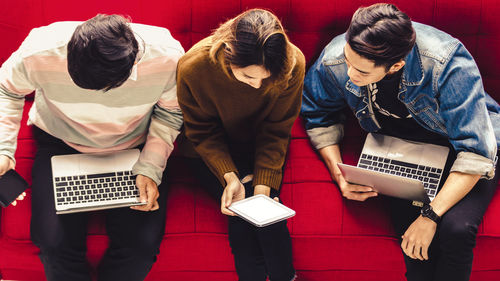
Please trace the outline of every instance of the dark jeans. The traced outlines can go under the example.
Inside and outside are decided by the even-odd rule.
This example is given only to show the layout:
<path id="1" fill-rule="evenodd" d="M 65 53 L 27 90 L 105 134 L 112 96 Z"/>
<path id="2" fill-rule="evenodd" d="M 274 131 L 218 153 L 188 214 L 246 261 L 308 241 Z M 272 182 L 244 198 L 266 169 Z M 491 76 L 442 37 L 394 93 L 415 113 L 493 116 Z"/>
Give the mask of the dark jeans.
<path id="1" fill-rule="evenodd" d="M 39 255 L 44 267 L 47 280 L 54 281 L 91 281 L 86 258 L 86 240 L 88 216 L 88 212 L 58 215 L 55 212 L 54 198 L 52 185 L 51 156 L 78 153 L 58 139 L 51 136 L 37 128 L 33 128 L 38 147 L 32 171 L 32 203 L 31 236 L 32 240 L 40 249 Z M 143 280 L 147 275 L 156 259 L 164 231 L 165 221 L 166 189 L 163 183 L 160 187 L 159 210 L 151 212 L 144 212 L 132 210 L 128 208 L 121 208 L 102 211 L 106 220 L 106 229 L 110 239 L 109 247 L 98 268 L 98 280 L 121 281 L 128 280 L 132 281 Z"/>
<path id="2" fill-rule="evenodd" d="M 249 223 L 238 217 L 228 217 L 228 231 L 229 241 L 232 251 L 234 257 L 236 270 L 240 281 L 265 281 L 268 276 L 270 281 L 289 281 L 293 279 L 295 275 L 295 271 L 292 262 L 292 251 L 291 238 L 285 221 L 280 222 L 264 227 L 257 227 Z M 223 188 L 220 183 L 201 159 L 190 158 L 187 161 L 191 170 L 195 171 L 199 181 L 211 196 L 220 204 Z M 241 177 L 253 173 L 253 167 L 249 161 L 234 159 L 238 168 Z M 253 189 L 251 182 L 245 185 L 245 197 L 249 197 L 253 195 Z M 279 196 L 279 192 L 271 188 L 271 198 Z"/>
<path id="3" fill-rule="evenodd" d="M 403 252 L 407 271 L 406 276 L 407 280 L 412 281 L 420 280 L 425 281 L 464 281 L 469 280 L 471 272 L 473 256 L 473 248 L 475 247 L 477 231 L 486 210 L 496 190 L 499 176 L 497 168 L 494 179 L 489 180 L 481 179 L 465 197 L 443 215 L 429 249 L 429 260 L 425 261 L 410 258 Z M 411 205 L 408 201 L 391 198 L 391 212 L 397 235 L 401 237 L 411 224 L 420 214 L 420 208 Z M 443 179 L 447 178 L 449 168 L 455 158 L 449 157 Z"/>

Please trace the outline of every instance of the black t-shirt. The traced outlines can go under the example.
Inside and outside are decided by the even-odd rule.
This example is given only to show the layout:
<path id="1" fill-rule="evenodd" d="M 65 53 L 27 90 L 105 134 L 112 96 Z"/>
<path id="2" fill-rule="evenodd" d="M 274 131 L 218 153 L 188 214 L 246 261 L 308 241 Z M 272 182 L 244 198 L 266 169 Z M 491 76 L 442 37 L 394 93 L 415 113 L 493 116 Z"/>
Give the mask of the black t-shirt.
<path id="1" fill-rule="evenodd" d="M 449 143 L 446 137 L 426 129 L 414 120 L 408 110 L 405 104 L 398 99 L 400 81 L 403 70 L 401 69 L 399 72 L 385 77 L 380 81 L 374 84 L 369 85 L 368 89 L 371 93 L 371 97 L 376 118 L 382 128 L 379 132 L 380 133 L 405 139 L 424 142 L 446 145 Z"/>

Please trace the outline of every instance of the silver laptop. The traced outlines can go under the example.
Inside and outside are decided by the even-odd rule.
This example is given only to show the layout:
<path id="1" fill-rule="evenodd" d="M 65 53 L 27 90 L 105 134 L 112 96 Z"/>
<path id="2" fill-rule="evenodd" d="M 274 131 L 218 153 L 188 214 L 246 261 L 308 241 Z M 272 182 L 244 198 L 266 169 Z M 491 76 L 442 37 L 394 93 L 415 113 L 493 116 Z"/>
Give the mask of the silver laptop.
<path id="1" fill-rule="evenodd" d="M 110 153 L 90 154 L 77 154 L 54 156 L 51 159 L 54 187 L 54 194 L 56 213 L 60 214 L 89 211 L 146 204 L 140 202 L 138 189 L 135 185 L 135 177 L 131 172 L 133 165 L 137 162 L 140 152 L 138 149 L 131 149 L 122 151 Z"/>
<path id="2" fill-rule="evenodd" d="M 416 202 L 427 203 L 433 200 L 437 193 L 449 151 L 448 147 L 418 142 L 409 141 L 394 137 L 378 134 L 369 133 L 367 137 L 357 167 L 343 164 L 338 165 L 345 179 L 349 182 L 373 187 L 374 190 L 382 194 L 415 201 Z"/>

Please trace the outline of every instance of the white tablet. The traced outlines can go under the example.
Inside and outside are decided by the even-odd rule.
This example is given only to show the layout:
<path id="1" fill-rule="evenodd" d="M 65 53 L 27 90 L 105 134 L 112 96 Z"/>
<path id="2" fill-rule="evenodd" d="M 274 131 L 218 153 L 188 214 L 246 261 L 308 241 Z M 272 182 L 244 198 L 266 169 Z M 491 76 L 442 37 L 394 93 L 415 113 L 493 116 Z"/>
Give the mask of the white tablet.
<path id="1" fill-rule="evenodd" d="M 295 216 L 295 211 L 289 208 L 265 195 L 259 194 L 233 203 L 227 208 L 232 211 L 245 220 L 259 227 L 263 227 L 289 218 Z"/>

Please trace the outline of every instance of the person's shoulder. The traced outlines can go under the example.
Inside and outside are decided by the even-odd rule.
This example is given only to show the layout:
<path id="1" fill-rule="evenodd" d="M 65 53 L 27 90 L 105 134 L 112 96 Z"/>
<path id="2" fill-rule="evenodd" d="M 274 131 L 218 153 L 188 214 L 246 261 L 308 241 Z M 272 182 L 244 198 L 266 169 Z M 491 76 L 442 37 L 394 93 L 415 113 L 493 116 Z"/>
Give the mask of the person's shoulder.
<path id="1" fill-rule="evenodd" d="M 344 48 L 347 42 L 345 38 L 345 33 L 344 33 L 335 37 L 325 46 L 319 59 L 322 60 L 323 63 L 327 64 L 331 64 L 344 63 L 345 60 L 344 55 Z"/>
<path id="2" fill-rule="evenodd" d="M 306 59 L 304 55 L 300 49 L 296 46 L 294 44 L 290 43 L 292 49 L 292 53 L 295 61 L 294 69 L 296 70 L 299 69 L 304 69 L 305 71 L 306 63 Z"/>
<path id="3" fill-rule="evenodd" d="M 412 25 L 415 30 L 417 36 L 417 40 L 418 40 L 420 36 L 422 39 L 428 39 L 434 42 L 438 41 L 441 42 L 456 41 L 457 39 L 452 36 L 444 31 L 441 30 L 433 26 L 417 22 L 412 22 Z"/>
<path id="4" fill-rule="evenodd" d="M 215 63 L 211 60 L 209 52 L 211 47 L 207 43 L 205 39 L 196 44 L 179 60 L 178 67 L 178 74 L 187 77 L 193 76 L 198 77 L 203 73 L 209 72 L 215 67 Z"/>
<path id="5" fill-rule="evenodd" d="M 160 55 L 167 54 L 173 54 L 184 55 L 184 50 L 182 46 L 179 41 L 174 38 L 168 29 L 161 27 L 136 23 L 132 23 L 131 27 L 135 34 L 138 41 L 143 41 L 145 45 L 149 48 L 153 50 Z"/>
<path id="6" fill-rule="evenodd" d="M 65 21 L 63 22 L 55 22 L 45 26 L 33 28 L 29 33 L 22 44 L 22 56 L 27 57 L 33 55 L 52 51 L 52 50 L 67 46 L 67 45 L 77 26 L 83 22 L 73 21 Z"/>
<path id="7" fill-rule="evenodd" d="M 419 50 L 420 55 L 432 58 L 437 60 L 443 63 L 449 58 L 451 53 L 454 52 L 457 47 L 461 42 L 449 34 L 434 27 L 429 25 L 413 22 L 412 24 L 415 30 L 416 34 L 416 44 Z"/>
<path id="8" fill-rule="evenodd" d="M 43 34 L 45 35 L 57 32 L 59 34 L 52 34 L 54 35 L 67 36 L 71 36 L 74 32 L 77 27 L 78 26 L 84 22 L 80 21 L 60 21 L 58 22 L 54 22 L 47 25 L 34 28 L 32 30 L 33 33 Z"/>

